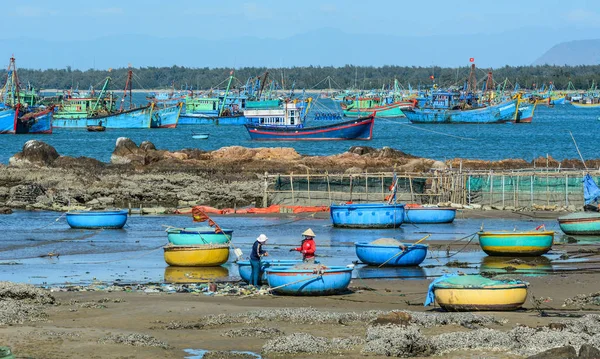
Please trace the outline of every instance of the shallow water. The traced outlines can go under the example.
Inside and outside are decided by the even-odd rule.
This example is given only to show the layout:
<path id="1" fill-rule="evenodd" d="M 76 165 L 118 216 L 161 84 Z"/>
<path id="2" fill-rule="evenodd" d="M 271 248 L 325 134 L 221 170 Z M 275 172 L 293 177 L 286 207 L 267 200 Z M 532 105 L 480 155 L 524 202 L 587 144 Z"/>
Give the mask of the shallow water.
<path id="1" fill-rule="evenodd" d="M 238 145 L 248 147 L 294 147 L 299 153 L 309 155 L 329 155 L 344 152 L 352 146 L 392 147 L 414 155 L 441 160 L 459 157 L 492 160 L 511 158 L 521 158 L 529 161 L 548 154 L 558 160 L 578 157 L 569 132 L 573 134 L 585 159 L 597 158 L 597 134 L 600 130 L 600 109 L 577 109 L 570 105 L 563 105 L 552 108 L 537 106 L 534 120 L 532 124 L 450 125 L 443 124 L 431 125 L 410 125 L 405 118 L 393 119 L 377 119 L 374 129 L 374 138 L 370 141 L 315 141 L 277 142 L 251 141 L 243 126 L 216 126 L 212 125 L 180 126 L 174 129 L 110 129 L 105 132 L 88 132 L 84 129 L 55 129 L 53 135 L 3 135 L 0 151 L 0 163 L 7 163 L 10 156 L 21 150 L 27 140 L 35 138 L 53 145 L 61 155 L 93 157 L 108 163 L 117 138 L 124 136 L 132 139 L 138 144 L 145 140 L 153 142 L 159 149 L 176 150 L 187 148 L 197 148 L 203 150 L 213 150 L 226 146 Z M 208 140 L 196 140 L 191 137 L 192 131 L 210 133 Z M 330 107 L 340 106 L 329 100 L 320 100 L 321 106 Z M 145 94 L 135 94 L 143 100 Z M 322 124 L 327 122 L 317 121 Z"/>
<path id="2" fill-rule="evenodd" d="M 229 262 L 219 268 L 197 268 L 182 274 L 172 267 L 168 267 L 164 261 L 162 247 L 168 241 L 163 225 L 182 227 L 195 225 L 189 216 L 176 215 L 150 216 L 132 215 L 123 230 L 71 230 L 60 213 L 41 211 L 17 211 L 11 215 L 0 216 L 0 227 L 3 231 L 0 241 L 0 279 L 35 284 L 87 284 L 97 281 L 112 283 L 162 283 L 171 276 L 216 277 L 229 277 L 232 281 L 238 276 L 237 266 L 232 262 L 235 258 L 232 250 Z M 460 214 L 454 223 L 437 225 L 405 225 L 399 229 L 363 230 L 333 228 L 329 219 L 317 219 L 309 217 L 257 217 L 217 216 L 212 217 L 221 227 L 234 229 L 233 244 L 241 249 L 247 257 L 255 238 L 263 232 L 270 238 L 266 247 L 271 259 L 300 259 L 300 253 L 288 251 L 300 244 L 301 232 L 311 227 L 316 233 L 318 259 L 326 265 L 347 265 L 357 261 L 354 248 L 355 242 L 367 242 L 384 237 L 414 242 L 431 232 L 430 240 L 449 243 L 477 232 L 483 224 L 486 230 L 528 230 L 544 223 L 548 229 L 557 230 L 557 241 L 560 233 L 555 220 L 540 221 L 505 219 L 461 219 Z M 501 270 L 506 264 L 493 262 L 475 245 L 446 258 L 446 246 L 432 245 L 427 257 L 420 267 L 404 268 L 378 268 L 358 264 L 353 273 L 354 278 L 389 278 L 420 279 L 450 272 L 477 273 L 481 270 Z M 533 275 L 569 267 L 571 260 L 554 262 L 563 252 L 553 250 L 542 258 L 553 259 L 542 263 L 534 268 L 517 266 L 517 271 Z M 468 268 L 451 268 L 444 266 L 448 261 L 468 262 Z M 51 253 L 60 256 L 47 256 Z"/>

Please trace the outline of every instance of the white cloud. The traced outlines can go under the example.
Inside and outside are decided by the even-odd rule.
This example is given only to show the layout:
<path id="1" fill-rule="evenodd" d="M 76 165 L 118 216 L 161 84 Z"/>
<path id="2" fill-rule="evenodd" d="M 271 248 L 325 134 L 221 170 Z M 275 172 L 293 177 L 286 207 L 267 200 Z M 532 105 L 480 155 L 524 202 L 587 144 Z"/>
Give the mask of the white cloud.
<path id="1" fill-rule="evenodd" d="M 40 17 L 50 15 L 56 15 L 58 12 L 54 10 L 48 10 L 44 8 L 40 7 L 26 6 L 15 7 L 15 12 L 17 16 L 26 17 Z"/>

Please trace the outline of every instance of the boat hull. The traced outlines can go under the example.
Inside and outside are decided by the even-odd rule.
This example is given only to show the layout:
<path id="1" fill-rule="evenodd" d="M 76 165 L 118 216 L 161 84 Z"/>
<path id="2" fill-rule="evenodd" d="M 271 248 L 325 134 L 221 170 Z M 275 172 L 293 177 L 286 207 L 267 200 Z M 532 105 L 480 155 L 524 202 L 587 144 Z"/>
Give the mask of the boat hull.
<path id="1" fill-rule="evenodd" d="M 404 222 L 415 224 L 435 224 L 450 223 L 454 221 L 456 214 L 456 208 L 428 207 L 405 207 L 404 216 Z"/>
<path id="2" fill-rule="evenodd" d="M 164 274 L 164 281 L 167 283 L 204 283 L 213 281 L 218 278 L 229 277 L 229 270 L 223 266 L 207 267 L 184 267 L 166 266 Z"/>
<path id="3" fill-rule="evenodd" d="M 505 288 L 501 287 L 497 288 L 435 288 L 435 298 L 439 306 L 448 311 L 506 311 L 519 309 L 524 303 L 527 297 L 527 287 L 524 285 L 520 286 L 510 287 Z"/>
<path id="4" fill-rule="evenodd" d="M 575 102 L 571 102 L 571 106 L 572 105 L 577 108 L 600 108 L 600 103 L 593 104 L 579 103 Z"/>
<path id="5" fill-rule="evenodd" d="M 403 222 L 404 214 L 404 204 L 399 204 L 391 205 L 380 203 L 375 203 L 371 204 L 357 204 L 335 205 L 330 205 L 330 213 L 332 221 L 334 227 L 357 228 L 395 228 L 400 227 Z"/>
<path id="6" fill-rule="evenodd" d="M 195 227 L 191 228 L 182 228 L 184 229 L 170 228 L 167 231 L 168 242 L 175 245 L 190 245 L 213 244 L 221 244 L 230 243 L 233 231 L 234 230 L 223 229 L 223 233 L 215 233 L 215 229 L 211 227 Z"/>
<path id="7" fill-rule="evenodd" d="M 281 267 L 290 267 L 303 262 L 302 260 L 261 260 L 261 266 L 259 276 L 259 281 L 266 284 L 267 282 L 267 278 L 265 270 L 268 268 Z M 252 271 L 251 265 L 250 261 L 238 261 L 237 263 L 240 277 L 244 282 L 250 283 Z"/>
<path id="8" fill-rule="evenodd" d="M 356 255 L 362 262 L 370 265 L 401 266 L 418 266 L 426 258 L 428 247 L 427 245 L 415 244 L 416 245 L 405 244 L 406 250 L 403 251 L 399 246 L 389 245 L 377 245 L 366 243 L 356 243 L 355 246 Z"/>
<path id="9" fill-rule="evenodd" d="M 492 123 L 499 123 L 508 122 L 513 120 L 516 108 L 516 100 L 512 100 L 500 104 L 486 107 L 468 110 L 452 110 L 448 109 L 418 108 L 404 111 L 405 115 L 411 123 L 471 123 L 475 124 Z"/>
<path id="10" fill-rule="evenodd" d="M 224 116 L 220 117 L 216 116 L 196 115 L 181 115 L 179 121 L 178 125 L 244 125 L 248 123 L 247 117 L 242 116 Z"/>
<path id="11" fill-rule="evenodd" d="M 151 119 L 153 111 L 153 106 L 148 106 L 139 108 L 102 116 L 91 117 L 87 119 L 86 125 L 100 125 L 100 121 L 102 121 L 102 125 L 108 128 L 125 128 L 136 129 L 151 128 Z"/>
<path id="12" fill-rule="evenodd" d="M 19 134 L 52 134 L 52 115 L 54 110 L 52 106 L 51 108 L 46 109 L 30 115 L 28 114 L 18 120 L 17 124 L 16 133 Z"/>
<path id="13" fill-rule="evenodd" d="M 176 128 L 180 115 L 182 105 L 181 103 L 177 105 L 164 108 L 154 108 L 152 115 L 151 124 L 151 128 Z"/>
<path id="14" fill-rule="evenodd" d="M 229 255 L 229 245 L 225 244 L 216 244 L 212 245 L 180 246 L 170 245 L 164 246 L 164 258 L 167 264 L 171 266 L 188 267 L 208 267 L 219 266 L 227 262 Z"/>
<path id="15" fill-rule="evenodd" d="M 315 141 L 322 140 L 371 140 L 374 121 L 374 115 L 367 117 L 335 124 L 305 128 L 300 128 L 292 127 L 282 128 L 271 126 L 263 126 L 246 124 L 245 126 L 252 140 L 275 141 L 292 141 L 311 140 Z"/>
<path id="16" fill-rule="evenodd" d="M 15 110 L 11 108 L 5 108 L 0 110 L 0 134 L 15 134 Z"/>
<path id="17" fill-rule="evenodd" d="M 558 222 L 561 229 L 566 235 L 600 235 L 600 213 L 588 212 L 582 212 L 578 213 L 574 213 L 564 216 L 558 218 Z"/>
<path id="18" fill-rule="evenodd" d="M 128 210 L 116 210 L 114 211 L 81 211 L 67 212 L 66 217 L 67 222 L 71 228 L 80 229 L 121 229 L 126 223 L 128 214 Z"/>
<path id="19" fill-rule="evenodd" d="M 478 232 L 479 238 L 479 243 L 483 251 L 490 256 L 538 256 L 547 253 L 552 247 L 554 236 L 554 231 L 531 231 L 529 232 Z"/>
<path id="20" fill-rule="evenodd" d="M 368 116 L 374 112 L 376 112 L 376 117 L 384 118 L 395 117 L 406 117 L 401 109 L 411 108 L 414 104 L 411 102 L 397 102 L 387 105 L 377 106 L 369 108 L 353 109 L 343 109 L 344 115 L 347 117 L 359 117 Z"/>
<path id="21" fill-rule="evenodd" d="M 274 293 L 286 295 L 304 295 L 313 296 L 337 294 L 347 291 L 350 283 L 353 269 L 346 267 L 330 267 L 316 274 L 314 270 L 306 270 L 286 268 L 270 268 L 266 269 L 268 285 L 272 288 Z"/>

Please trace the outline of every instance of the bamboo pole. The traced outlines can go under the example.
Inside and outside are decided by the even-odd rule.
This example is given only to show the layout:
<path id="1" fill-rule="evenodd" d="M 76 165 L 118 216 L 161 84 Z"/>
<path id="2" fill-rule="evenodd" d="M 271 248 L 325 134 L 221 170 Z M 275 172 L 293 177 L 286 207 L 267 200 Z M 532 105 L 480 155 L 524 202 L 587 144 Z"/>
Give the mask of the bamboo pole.
<path id="1" fill-rule="evenodd" d="M 306 170 L 307 172 L 307 189 L 308 201 L 308 205 L 311 206 L 311 200 L 310 183 L 310 175 L 308 167 Z"/>
<path id="2" fill-rule="evenodd" d="M 565 174 L 565 207 L 567 207 L 569 206 L 568 193 L 569 189 L 568 188 L 568 174 Z"/>
<path id="3" fill-rule="evenodd" d="M 412 176 L 409 175 L 409 184 L 410 190 L 411 202 L 415 203 L 414 195 L 413 184 L 412 180 Z"/>
<path id="4" fill-rule="evenodd" d="M 532 175 L 531 174 L 530 187 L 530 207 L 533 208 L 534 201 L 533 186 L 533 180 L 534 176 Z"/>
<path id="5" fill-rule="evenodd" d="M 368 201 L 368 173 L 365 169 L 365 196 L 367 203 Z"/>
<path id="6" fill-rule="evenodd" d="M 382 201 L 386 200 L 385 199 L 384 181 L 384 174 L 381 174 L 381 187 Z"/>
<path id="7" fill-rule="evenodd" d="M 504 210 L 505 204 L 505 177 L 506 176 L 502 175 L 502 206 Z"/>
<path id="8" fill-rule="evenodd" d="M 350 182 L 349 184 L 350 188 L 350 202 L 352 202 L 353 186 L 353 176 L 351 175 L 349 176 Z"/>
<path id="9" fill-rule="evenodd" d="M 329 201 L 330 205 L 332 203 L 331 190 L 329 176 L 328 171 L 326 171 L 326 175 L 327 187 Z"/>
<path id="10" fill-rule="evenodd" d="M 292 205 L 295 205 L 295 197 L 294 193 L 293 178 L 293 171 L 290 175 L 290 181 L 291 189 L 292 201 Z"/>

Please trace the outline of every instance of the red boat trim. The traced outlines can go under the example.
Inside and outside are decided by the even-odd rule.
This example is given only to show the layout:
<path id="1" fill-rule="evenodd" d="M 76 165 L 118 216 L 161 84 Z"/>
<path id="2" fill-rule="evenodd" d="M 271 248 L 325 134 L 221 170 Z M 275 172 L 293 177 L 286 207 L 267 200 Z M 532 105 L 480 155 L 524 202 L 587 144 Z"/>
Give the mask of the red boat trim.
<path id="1" fill-rule="evenodd" d="M 558 219 L 558 221 L 561 225 L 562 224 L 579 223 L 586 222 L 600 222 L 600 218 L 580 218 L 578 219 L 562 219 L 564 220 Z"/>

